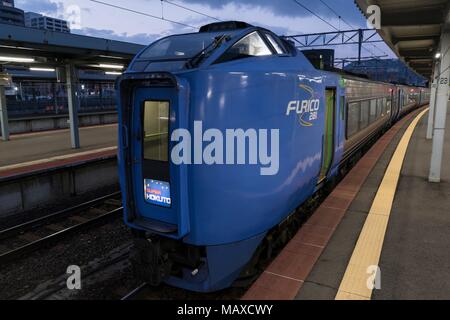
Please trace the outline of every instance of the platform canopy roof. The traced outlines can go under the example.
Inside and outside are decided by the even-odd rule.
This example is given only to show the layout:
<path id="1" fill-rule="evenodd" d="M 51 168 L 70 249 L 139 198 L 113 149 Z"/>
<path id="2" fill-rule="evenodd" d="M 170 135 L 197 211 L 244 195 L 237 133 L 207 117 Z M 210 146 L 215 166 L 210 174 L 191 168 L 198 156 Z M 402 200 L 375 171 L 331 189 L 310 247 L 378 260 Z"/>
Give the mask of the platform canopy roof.
<path id="1" fill-rule="evenodd" d="M 431 78 L 433 66 L 433 60 L 439 48 L 440 37 L 444 29 L 450 29 L 450 0 L 355 0 L 355 2 L 366 17 L 368 16 L 367 11 L 368 6 L 373 5 L 378 5 L 381 10 L 381 29 L 377 31 L 383 39 L 392 50 L 413 69 L 427 78 Z"/>
<path id="2" fill-rule="evenodd" d="M 126 66 L 137 53 L 145 47 L 137 44 L 80 35 L 68 33 L 57 32 L 7 24 L 0 24 L 0 57 L 31 58 L 32 62 L 25 62 L 15 59 L 7 63 L 7 65 L 29 65 L 37 67 L 45 67 L 60 66 L 69 62 L 80 68 L 94 68 L 102 64 L 109 64 Z M 0 61 L 3 65 L 5 61 Z"/>

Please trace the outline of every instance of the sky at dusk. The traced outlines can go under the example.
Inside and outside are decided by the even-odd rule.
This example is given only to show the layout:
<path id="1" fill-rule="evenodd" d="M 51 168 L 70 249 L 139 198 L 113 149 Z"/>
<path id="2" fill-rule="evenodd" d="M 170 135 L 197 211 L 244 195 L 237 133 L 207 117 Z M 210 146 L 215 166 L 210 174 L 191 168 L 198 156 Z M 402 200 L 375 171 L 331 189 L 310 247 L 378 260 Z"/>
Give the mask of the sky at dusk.
<path id="1" fill-rule="evenodd" d="M 196 32 L 198 27 L 216 20 L 176 6 L 168 2 L 159 0 L 101 0 L 104 2 L 139 12 L 172 20 L 182 24 L 177 24 L 107 6 L 88 0 L 16 0 L 16 7 L 29 11 L 41 13 L 50 16 L 65 19 L 75 23 L 71 25 L 73 33 L 124 41 L 147 45 L 161 37 L 177 33 Z M 333 31 L 332 27 L 322 21 L 291 0 L 169 0 L 171 2 L 222 20 L 239 20 L 267 28 L 280 35 L 287 35 Z M 366 28 L 366 22 L 364 17 L 352 0 L 329 0 L 317 1 L 297 0 L 337 28 L 345 30 L 350 29 L 348 24 L 355 28 Z M 394 57 L 390 49 L 383 43 L 378 43 L 375 47 L 369 44 L 365 45 L 362 56 L 382 55 L 387 54 Z M 337 57 L 357 57 L 357 46 L 340 46 L 335 48 Z M 341 21 L 338 16 L 342 17 Z"/>

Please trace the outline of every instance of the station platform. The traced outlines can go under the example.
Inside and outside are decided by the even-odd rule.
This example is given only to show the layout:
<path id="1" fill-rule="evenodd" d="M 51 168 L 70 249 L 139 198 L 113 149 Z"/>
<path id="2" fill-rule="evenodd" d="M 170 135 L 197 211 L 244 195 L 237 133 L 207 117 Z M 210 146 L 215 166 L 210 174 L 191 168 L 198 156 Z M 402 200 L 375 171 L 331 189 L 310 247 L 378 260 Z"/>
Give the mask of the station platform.
<path id="1" fill-rule="evenodd" d="M 450 130 L 446 131 L 442 176 L 441 183 L 428 183 L 432 141 L 426 139 L 428 109 L 422 108 L 406 116 L 381 137 L 337 186 L 290 242 L 261 275 L 242 298 L 246 300 L 323 300 L 450 299 L 450 206 Z"/>
<path id="2" fill-rule="evenodd" d="M 61 166 L 82 161 L 92 160 L 115 155 L 117 151 L 117 124 L 88 127 L 84 127 L 79 129 L 81 149 L 72 149 L 70 145 L 70 132 L 68 129 L 12 135 L 10 141 L 0 141 L 0 178 L 3 178 L 49 168 Z"/>

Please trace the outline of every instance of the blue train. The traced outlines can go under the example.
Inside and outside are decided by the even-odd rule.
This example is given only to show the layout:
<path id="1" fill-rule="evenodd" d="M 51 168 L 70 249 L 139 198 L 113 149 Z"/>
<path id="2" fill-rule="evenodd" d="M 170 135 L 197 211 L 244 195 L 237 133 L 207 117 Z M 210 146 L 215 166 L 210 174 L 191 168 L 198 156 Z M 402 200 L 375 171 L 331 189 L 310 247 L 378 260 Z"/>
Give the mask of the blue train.
<path id="1" fill-rule="evenodd" d="M 164 282 L 174 286 L 200 292 L 210 292 L 229 287 L 244 271 L 269 232 L 286 220 L 290 214 L 334 176 L 365 143 L 411 110 L 429 101 L 429 89 L 410 87 L 370 81 L 360 77 L 316 69 L 305 56 L 289 42 L 268 30 L 240 22 L 226 22 L 206 25 L 197 33 L 170 36 L 157 41 L 138 54 L 118 83 L 119 95 L 119 165 L 125 223 L 134 231 L 135 243 L 131 258 L 138 276 L 155 285 Z"/>

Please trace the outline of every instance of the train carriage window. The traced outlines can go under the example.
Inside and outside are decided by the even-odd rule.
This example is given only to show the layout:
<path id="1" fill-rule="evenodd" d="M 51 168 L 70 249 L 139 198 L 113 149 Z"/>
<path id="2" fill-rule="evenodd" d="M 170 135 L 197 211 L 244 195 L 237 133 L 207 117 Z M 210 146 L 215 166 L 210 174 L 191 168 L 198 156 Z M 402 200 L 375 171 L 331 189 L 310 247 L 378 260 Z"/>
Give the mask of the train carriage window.
<path id="1" fill-rule="evenodd" d="M 377 111 L 377 101 L 376 99 L 372 99 L 371 101 L 370 99 L 370 108 L 369 117 L 369 121 L 371 124 L 376 121 Z"/>
<path id="2" fill-rule="evenodd" d="M 287 53 L 285 51 L 278 41 L 269 33 L 266 32 L 264 33 L 266 37 L 270 43 L 277 53 L 278 54 L 283 54 Z"/>
<path id="3" fill-rule="evenodd" d="M 144 147 L 144 159 L 147 160 L 161 161 L 168 162 L 168 147 L 169 139 L 168 135 L 169 127 L 169 102 L 165 101 L 146 101 L 144 105 Z"/>
<path id="4" fill-rule="evenodd" d="M 359 128 L 360 112 L 360 102 L 354 102 L 348 104 L 347 117 L 347 137 L 351 137 L 353 135 L 358 132 Z"/>
<path id="5" fill-rule="evenodd" d="M 221 63 L 234 60 L 239 59 L 258 56 L 265 56 L 272 55 L 272 52 L 261 37 L 256 31 L 249 34 L 240 40 L 224 53 L 224 55 L 215 62 L 217 63 Z"/>
<path id="6" fill-rule="evenodd" d="M 369 124 L 369 101 L 361 101 L 360 104 L 360 119 L 359 130 L 365 129 Z"/>

